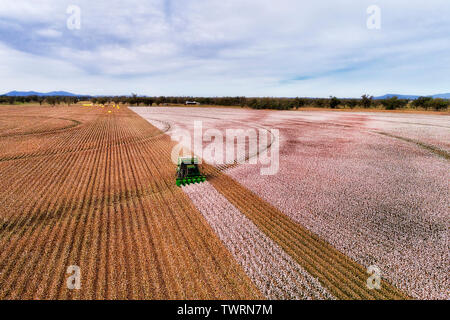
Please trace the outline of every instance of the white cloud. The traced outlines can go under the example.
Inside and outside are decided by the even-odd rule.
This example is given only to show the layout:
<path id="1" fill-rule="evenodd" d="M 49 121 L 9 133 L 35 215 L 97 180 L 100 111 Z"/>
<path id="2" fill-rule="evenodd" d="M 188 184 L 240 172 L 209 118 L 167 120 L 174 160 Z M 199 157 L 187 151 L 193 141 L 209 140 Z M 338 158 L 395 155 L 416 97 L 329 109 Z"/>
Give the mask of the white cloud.
<path id="1" fill-rule="evenodd" d="M 8 76 L 15 78 L 12 82 L 2 75 L 2 87 L 10 89 L 33 79 L 48 90 L 57 90 L 62 82 L 69 91 L 79 92 L 85 89 L 94 94 L 121 94 L 139 90 L 141 94 L 194 95 L 238 95 L 327 96 L 331 94 L 341 96 L 356 96 L 366 92 L 377 94 L 389 92 L 428 94 L 449 90 L 450 74 L 448 35 L 450 31 L 450 3 L 446 0 L 430 0 L 426 2 L 416 0 L 376 1 L 382 10 L 382 29 L 378 31 L 366 29 L 366 9 L 374 0 L 325 0 L 318 2 L 302 2 L 294 0 L 280 0 L 275 3 L 270 0 L 168 0 L 92 1 L 84 0 L 72 1 L 81 8 L 82 30 L 71 31 L 66 29 L 66 3 L 55 0 L 3 0 L 0 9 L 0 40 L 3 50 L 14 50 L 16 58 L 4 60 L 8 65 Z M 77 75 L 55 82 L 54 71 L 61 68 Z M 29 89 L 36 89 L 31 82 Z"/>
<path id="2" fill-rule="evenodd" d="M 48 28 L 46 29 L 41 29 L 36 31 L 36 34 L 39 36 L 50 38 L 56 38 L 61 36 L 62 34 L 62 32 L 60 31 Z"/>

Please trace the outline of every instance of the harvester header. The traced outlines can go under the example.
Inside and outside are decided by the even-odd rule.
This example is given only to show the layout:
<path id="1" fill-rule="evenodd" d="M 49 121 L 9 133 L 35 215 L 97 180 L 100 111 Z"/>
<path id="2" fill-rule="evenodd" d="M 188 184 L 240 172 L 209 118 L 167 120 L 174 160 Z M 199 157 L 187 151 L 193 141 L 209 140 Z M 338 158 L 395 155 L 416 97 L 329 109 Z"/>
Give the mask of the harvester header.
<path id="1" fill-rule="evenodd" d="M 188 185 L 194 183 L 201 183 L 206 181 L 206 176 L 201 173 L 198 160 L 196 157 L 183 157 L 178 159 L 178 163 L 176 177 L 176 186 L 183 186 Z"/>

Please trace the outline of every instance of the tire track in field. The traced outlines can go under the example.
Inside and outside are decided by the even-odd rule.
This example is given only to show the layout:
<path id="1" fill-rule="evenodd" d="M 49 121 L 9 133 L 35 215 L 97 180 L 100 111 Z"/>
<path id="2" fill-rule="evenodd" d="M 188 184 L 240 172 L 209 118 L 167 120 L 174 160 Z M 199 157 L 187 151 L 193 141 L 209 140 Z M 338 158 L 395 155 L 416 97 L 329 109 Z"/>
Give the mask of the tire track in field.
<path id="1" fill-rule="evenodd" d="M 42 160 L 38 165 L 30 168 L 24 167 L 22 169 L 24 173 L 22 173 L 23 179 L 17 181 L 11 186 L 16 190 L 12 192 L 14 193 L 22 188 L 28 189 L 28 196 L 22 197 L 19 209 L 20 207 L 24 205 L 29 198 L 37 198 L 30 195 L 36 194 L 36 190 L 42 182 L 42 180 L 47 181 L 51 181 L 57 177 L 59 182 L 64 181 L 64 176 L 60 174 L 54 174 L 59 171 L 52 171 L 52 168 L 48 166 L 48 160 L 46 161 Z M 17 215 L 17 219 L 12 221 L 8 224 L 4 224 L 3 229 L 13 229 L 12 233 L 16 227 L 24 227 L 26 224 L 33 225 L 40 220 L 39 216 L 29 216 L 21 214 L 23 215 Z M 62 161 L 64 163 L 69 160 L 72 161 L 73 158 L 65 157 L 61 160 L 61 157 L 52 157 L 50 163 Z M 26 186 L 27 181 L 35 174 L 39 174 L 38 178 L 32 180 L 33 185 L 29 186 L 31 187 Z M 36 202 L 44 200 L 40 196 L 32 206 L 36 206 Z M 16 214 L 20 212 L 20 210 L 16 210 Z M 53 174 L 50 178 L 49 180 L 49 174 Z M 48 187 L 44 186 L 46 191 Z M 9 190 L 6 191 L 11 194 Z M 60 169 L 62 168 L 58 167 L 56 168 Z M 1 202 L 0 205 L 4 205 Z M 12 217 L 8 217 L 9 220 Z"/>
<path id="2" fill-rule="evenodd" d="M 71 167 L 72 164 L 76 164 L 75 163 L 76 161 L 75 157 L 72 161 L 72 163 L 70 161 L 68 162 L 64 161 L 62 162 L 66 164 L 65 168 L 64 166 L 61 166 L 61 168 L 66 169 L 66 170 Z M 50 212 L 52 210 L 50 207 L 50 211 L 46 211 L 49 209 L 42 211 L 43 212 Z M 64 178 L 65 174 L 61 175 L 57 175 L 59 176 L 63 176 Z M 47 188 L 46 190 L 51 190 L 51 188 Z M 40 199 L 44 199 L 46 197 L 43 197 Z M 46 217 L 48 217 L 48 213 L 46 215 Z M 55 183 L 58 181 L 54 180 Z M 71 159 L 67 159 L 69 160 Z"/>
<path id="3" fill-rule="evenodd" d="M 159 168 L 166 167 L 171 173 L 174 168 L 173 164 L 172 166 L 168 161 L 161 160 L 161 152 L 155 152 L 154 156 L 149 157 L 149 159 L 151 159 L 154 164 L 148 167 L 149 170 L 152 170 L 152 168 Z M 175 187 L 174 187 L 172 183 L 172 174 L 170 174 L 170 175 L 154 180 L 159 184 L 159 180 L 161 183 L 162 181 L 165 186 L 161 188 L 166 189 L 167 185 L 170 184 L 173 186 L 167 189 L 172 192 L 175 190 L 179 190 Z M 195 217 L 197 217 L 197 215 L 181 215 L 184 217 L 190 218 Z M 175 195 L 177 198 L 182 198 L 183 193 L 179 193 Z M 163 150 L 167 150 L 168 148 L 167 144 L 163 144 L 162 146 Z M 158 194 L 154 194 L 155 197 L 162 196 L 164 197 L 164 194 L 160 195 Z M 179 202 L 174 202 L 178 204 L 186 203 L 183 201 L 177 201 Z M 188 234 L 192 234 L 195 235 L 199 232 L 192 232 L 192 231 Z M 151 149 L 148 149 L 152 152 L 154 152 L 155 147 Z M 196 241 L 199 243 L 204 243 L 204 241 Z M 167 141 L 171 143 L 169 139 L 166 139 Z M 181 223 L 181 225 L 187 224 L 185 223 Z M 137 157 L 138 160 L 141 157 Z M 154 163 L 156 161 L 160 163 Z M 193 208 L 189 208 L 190 211 Z M 208 258 L 207 256 L 204 258 Z M 170 165 L 168 166 L 169 163 Z M 201 252 L 203 251 L 198 251 Z"/>
<path id="4" fill-rule="evenodd" d="M 388 137 L 400 140 L 406 142 L 411 143 L 436 155 L 447 160 L 450 160 L 450 153 L 446 151 L 426 143 L 416 140 L 400 136 L 385 132 L 379 131 L 371 131 L 371 132 Z"/>
<path id="5" fill-rule="evenodd" d="M 256 153 L 246 155 L 246 153 L 243 158 L 236 159 L 232 164 L 225 164 L 221 165 L 217 164 L 213 165 L 217 168 L 222 171 L 232 168 L 236 167 L 241 164 L 246 162 L 255 157 L 257 157 L 262 153 L 270 149 L 275 141 L 275 137 L 272 131 L 263 126 L 254 123 L 250 128 L 247 124 L 243 126 L 249 129 L 258 129 L 263 130 L 270 135 L 270 141 L 267 145 L 260 149 L 258 144 L 258 147 Z M 170 135 L 170 131 L 173 127 L 170 123 L 152 118 L 147 117 L 147 112 L 138 112 L 138 108 L 131 108 L 131 110 L 140 116 L 151 124 L 157 127 L 165 133 Z M 242 128 L 242 121 L 236 120 L 227 120 L 228 122 L 232 122 L 237 124 Z M 207 119 L 220 120 L 224 120 L 216 117 L 207 116 L 201 117 Z M 159 114 L 166 115 L 166 113 L 160 112 L 151 112 L 150 115 L 157 115 Z M 153 122 L 158 122 L 163 124 L 165 128 L 162 128 Z"/>
<path id="6" fill-rule="evenodd" d="M 52 146 L 53 151 L 48 149 L 41 152 L 25 153 L 14 155 L 0 157 L 0 162 L 5 162 L 19 160 L 30 159 L 44 157 L 52 155 L 56 155 L 68 153 L 76 153 L 81 151 L 85 151 L 92 150 L 100 148 L 108 148 L 116 146 L 121 146 L 129 144 L 136 144 L 140 145 L 149 141 L 156 139 L 162 135 L 170 129 L 170 124 L 167 123 L 166 127 L 161 131 L 156 129 L 152 131 L 151 135 L 147 133 L 143 135 L 132 136 L 134 135 L 117 136 L 116 139 L 111 139 L 108 144 L 97 144 L 94 139 L 94 146 L 89 146 L 89 143 L 87 142 L 83 144 L 77 144 L 77 147 L 71 148 L 72 144 L 60 144 L 64 146 L 64 147 L 60 149 Z M 71 138 L 70 132 L 62 132 Z M 83 146 L 86 144 L 88 146 Z M 0 142 L 2 141 L 0 138 Z"/>
<path id="7" fill-rule="evenodd" d="M 18 229 L 24 223 L 18 222 L 14 229 L 9 234 L 7 238 L 8 240 L 13 234 L 17 237 L 20 238 L 20 237 L 25 239 L 30 236 L 26 236 L 27 234 L 29 235 L 40 225 L 35 225 L 29 223 L 32 218 L 39 219 L 44 219 L 48 217 L 48 213 L 44 210 L 40 209 L 42 203 L 45 198 L 44 195 L 38 199 L 39 201 L 29 205 L 25 210 L 25 213 L 32 209 L 31 214 L 22 214 L 23 221 L 27 220 L 29 224 L 32 226 L 32 230 Z M 51 182 L 47 187 L 44 188 L 48 194 L 51 186 L 62 180 L 62 175 L 57 172 L 53 172 L 53 177 L 47 180 Z M 67 173 L 67 167 L 62 166 L 59 170 L 66 170 Z M 11 254 L 12 248 L 7 251 Z M 24 233 L 25 231 L 29 231 L 28 233 Z M 21 215 L 18 215 L 19 220 Z M 66 158 L 67 161 L 71 159 Z M 31 192 L 35 192 L 32 189 Z M 50 202 L 49 205 L 50 206 L 52 202 Z M 34 211 L 35 215 L 32 215 Z M 41 218 L 35 218 L 39 216 Z M 17 242 L 12 242 L 15 244 Z"/>
<path id="8" fill-rule="evenodd" d="M 52 134 L 67 130 L 78 126 L 83 123 L 79 121 L 74 119 L 61 118 L 47 117 L 42 117 L 42 116 L 38 118 L 44 118 L 49 120 L 52 119 L 56 119 L 68 121 L 72 122 L 72 124 L 55 129 L 49 130 L 34 130 L 26 132 L 18 133 L 8 133 L 0 134 L 0 138 L 26 136 L 33 135 Z M 23 117 L 27 117 L 25 116 L 20 116 Z M 0 117 L 4 117 L 6 116 L 2 116 Z"/>
<path id="9" fill-rule="evenodd" d="M 51 157 L 46 159 L 39 159 L 38 161 L 32 162 L 24 160 L 10 163 L 10 166 L 2 168 L 3 181 L 5 181 L 7 187 L 2 190 L 3 195 L 7 192 L 10 194 L 24 189 L 29 190 L 36 188 L 39 184 L 41 179 L 45 179 L 48 174 L 44 170 L 52 170 L 48 163 L 52 163 L 54 159 L 60 159 L 57 157 Z M 62 139 L 57 140 L 55 147 L 57 148 L 62 147 L 66 147 L 71 144 L 77 139 L 81 144 L 84 139 L 88 139 L 90 132 L 89 127 L 85 127 L 74 135 L 67 133 L 60 138 Z M 8 198 L 8 196 L 4 196 L 0 201 L 0 209 L 4 204 L 4 203 Z M 27 184 L 30 180 L 35 185 L 27 189 Z M 35 177 L 35 173 L 40 174 L 40 178 L 30 179 L 30 176 Z"/>
<path id="10" fill-rule="evenodd" d="M 404 141 L 405 142 L 411 143 L 419 147 L 437 155 L 447 160 L 450 160 L 450 153 L 440 148 L 421 141 L 401 136 L 378 130 L 366 129 L 365 132 L 384 136 Z M 295 123 L 306 124 L 317 127 L 324 126 L 332 126 L 350 128 L 356 128 L 356 126 L 348 124 L 343 124 L 332 122 L 319 122 L 321 121 L 314 122 L 303 120 L 286 120 L 285 123 Z M 413 123 L 405 123 L 408 124 L 425 125 L 427 124 Z M 372 120 L 375 121 L 387 122 L 389 121 L 383 120 Z M 428 125 L 435 127 L 443 127 L 445 126 Z M 395 122 L 394 120 L 390 122 Z"/>
<path id="11" fill-rule="evenodd" d="M 141 169 L 144 168 L 144 164 L 136 163 L 142 161 L 144 155 L 139 155 L 135 149 L 130 145 L 127 156 L 131 166 L 130 171 L 133 176 L 135 182 L 139 180 L 145 181 L 145 172 Z M 168 287 L 166 287 L 166 283 L 180 283 L 179 279 L 175 281 L 175 274 L 178 274 L 178 271 L 171 268 L 166 274 L 166 279 L 161 279 L 161 283 L 160 287 L 165 287 L 165 294 L 169 294 L 169 296 L 176 297 L 175 292 L 169 293 Z M 130 196 L 131 199 L 140 199 L 142 198 L 138 195 L 142 193 L 142 186 L 136 185 L 135 194 Z M 158 264 L 157 270 L 162 270 L 166 268 L 163 263 L 162 265 Z M 152 211 L 152 216 L 155 214 L 156 210 L 154 209 L 150 211 Z M 156 220 L 164 219 L 164 217 L 158 218 L 157 216 Z M 152 176 L 156 182 L 157 176 Z M 184 291 L 180 286 L 178 291 Z M 164 255 L 165 257 L 161 259 L 167 259 L 167 255 Z M 152 233 L 148 231 L 148 223 L 147 226 L 147 233 Z M 162 235 L 160 231 L 158 238 Z M 135 175 L 139 175 L 140 179 L 135 176 Z M 165 249 L 166 254 L 169 253 Z M 151 187 L 156 189 L 156 186 Z M 152 248 L 154 245 L 152 243 Z M 156 261 L 160 261 L 159 259 Z"/>
<path id="12" fill-rule="evenodd" d="M 160 256 L 155 249 L 155 243 L 150 235 L 155 234 L 149 225 L 146 215 L 137 215 L 139 219 L 139 225 L 144 227 L 138 232 L 141 236 L 142 240 L 138 242 L 143 246 L 142 251 L 143 260 L 147 263 L 142 267 L 148 270 L 147 277 L 147 282 L 144 282 L 145 290 L 145 296 L 150 297 L 163 298 L 164 296 L 168 297 L 168 289 L 166 285 L 173 276 L 168 276 L 164 270 L 164 266 L 161 261 L 166 258 Z M 137 184 L 137 181 L 145 181 L 141 166 L 137 165 L 135 161 L 139 159 L 130 145 L 125 148 L 125 153 L 124 157 L 129 160 L 130 166 L 124 173 L 127 178 L 126 180 L 134 181 L 134 188 L 136 194 L 139 194 L 141 186 Z M 135 197 L 129 193 L 133 190 L 129 190 L 126 196 L 127 199 L 131 199 L 142 212 L 149 208 L 142 197 Z M 131 179 L 130 174 L 132 175 L 133 179 Z M 137 170 L 133 170 L 132 166 Z"/>
<path id="13" fill-rule="evenodd" d="M 130 171 L 133 176 L 133 180 L 136 181 L 135 171 L 136 173 L 140 172 L 141 167 L 138 165 L 134 165 L 135 161 L 135 160 L 139 160 L 144 155 L 138 156 L 140 155 L 136 155 L 136 156 L 132 158 L 128 157 L 127 159 L 130 164 Z M 139 193 L 140 193 L 141 187 L 139 186 L 137 186 L 136 192 Z M 132 149 L 134 149 L 132 145 L 128 146 Z M 132 198 L 133 200 L 133 197 Z"/>

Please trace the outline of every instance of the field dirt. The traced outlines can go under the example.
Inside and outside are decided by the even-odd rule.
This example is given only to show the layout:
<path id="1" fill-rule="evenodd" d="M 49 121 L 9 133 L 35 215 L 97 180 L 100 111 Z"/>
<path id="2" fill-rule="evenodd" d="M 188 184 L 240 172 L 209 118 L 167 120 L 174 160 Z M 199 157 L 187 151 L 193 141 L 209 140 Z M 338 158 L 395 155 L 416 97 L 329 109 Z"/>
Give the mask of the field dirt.
<path id="1" fill-rule="evenodd" d="M 3 114 L 0 127 L 0 299 L 9 299 L 257 299 L 263 296 L 223 244 L 185 193 L 173 184 L 175 168 L 163 151 L 170 150 L 173 144 L 167 136 L 127 108 L 115 109 L 92 107 L 17 107 L 2 107 Z M 69 290 L 66 286 L 67 268 L 72 265 L 79 266 L 81 271 L 81 290 Z M 21 123 L 21 116 L 28 120 Z"/>

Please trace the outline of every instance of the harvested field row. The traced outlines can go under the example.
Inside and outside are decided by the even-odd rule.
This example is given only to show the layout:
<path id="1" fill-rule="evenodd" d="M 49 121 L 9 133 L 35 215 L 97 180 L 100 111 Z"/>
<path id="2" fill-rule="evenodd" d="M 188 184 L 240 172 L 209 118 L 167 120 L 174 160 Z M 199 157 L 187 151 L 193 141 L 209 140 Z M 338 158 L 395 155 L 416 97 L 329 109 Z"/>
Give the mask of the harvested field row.
<path id="1" fill-rule="evenodd" d="M 183 188 L 193 202 L 236 259 L 240 262 L 246 272 L 265 296 L 270 299 L 333 299 L 332 295 L 314 278 L 306 272 L 280 247 L 264 234 L 246 217 L 207 182 L 199 185 L 190 185 Z"/>
<path id="2" fill-rule="evenodd" d="M 93 110 L 86 108 L 81 108 L 84 112 L 79 112 L 80 107 L 63 108 L 59 107 L 53 108 L 33 108 L 29 107 L 27 114 L 38 111 L 41 115 L 43 110 L 49 113 L 49 117 L 40 116 L 38 117 L 28 116 L 29 118 L 38 119 L 54 118 L 58 117 L 73 124 L 62 130 L 51 130 L 45 127 L 41 129 L 45 133 L 38 131 L 32 131 L 28 134 L 23 134 L 14 136 L 5 136 L 0 138 L 0 162 L 14 160 L 36 158 L 49 155 L 53 155 L 65 153 L 73 153 L 100 148 L 108 148 L 114 145 L 120 145 L 130 143 L 144 143 L 149 140 L 152 140 L 163 133 L 156 129 L 147 132 L 143 135 L 135 136 L 133 131 L 124 131 L 124 136 L 111 136 L 108 144 L 99 144 L 96 135 L 85 136 L 82 144 L 77 144 L 76 139 L 83 131 L 85 126 L 89 125 L 93 121 L 89 117 Z M 122 112 L 115 111 L 115 116 L 119 117 L 124 116 Z M 8 112 L 12 110 L 6 108 Z"/>
<path id="3" fill-rule="evenodd" d="M 448 165 L 445 160 L 420 147 L 381 135 L 369 134 L 353 128 L 347 128 L 338 130 L 325 126 L 321 127 L 306 125 L 284 130 L 286 139 L 280 155 L 281 169 L 276 177 L 262 177 L 258 175 L 258 168 L 245 165 L 226 172 L 232 177 L 296 222 L 306 227 L 363 266 L 378 265 L 384 278 L 414 298 L 429 299 L 447 299 L 450 280 L 448 276 L 448 226 Z"/>
<path id="4" fill-rule="evenodd" d="M 76 126 L 80 124 L 78 121 L 69 119 L 37 116 L 26 116 L 20 117 L 16 116 L 0 115 L 0 137 L 5 137 L 20 136 L 36 134 L 52 133 L 68 129 Z"/>
<path id="5" fill-rule="evenodd" d="M 126 108 L 115 114 L 108 114 L 103 110 L 73 107 L 59 110 L 84 119 L 83 124 L 70 133 L 58 133 L 51 142 L 58 150 L 80 150 L 76 152 L 52 154 L 50 147 L 48 155 L 33 159 L 12 160 L 1 164 L 2 188 L 0 192 L 1 206 L 0 251 L 0 299 L 138 299 L 165 299 L 262 298 L 261 294 L 211 229 L 186 195 L 173 184 L 174 165 L 165 156 L 165 151 L 171 149 L 172 141 Z M 81 267 L 82 289 L 74 291 L 66 289 L 67 269 L 71 264 Z M 95 148 L 86 151 L 86 144 Z M 149 136 L 156 136 L 151 140 L 144 140 Z M 139 144 L 131 143 L 138 138 Z"/>

